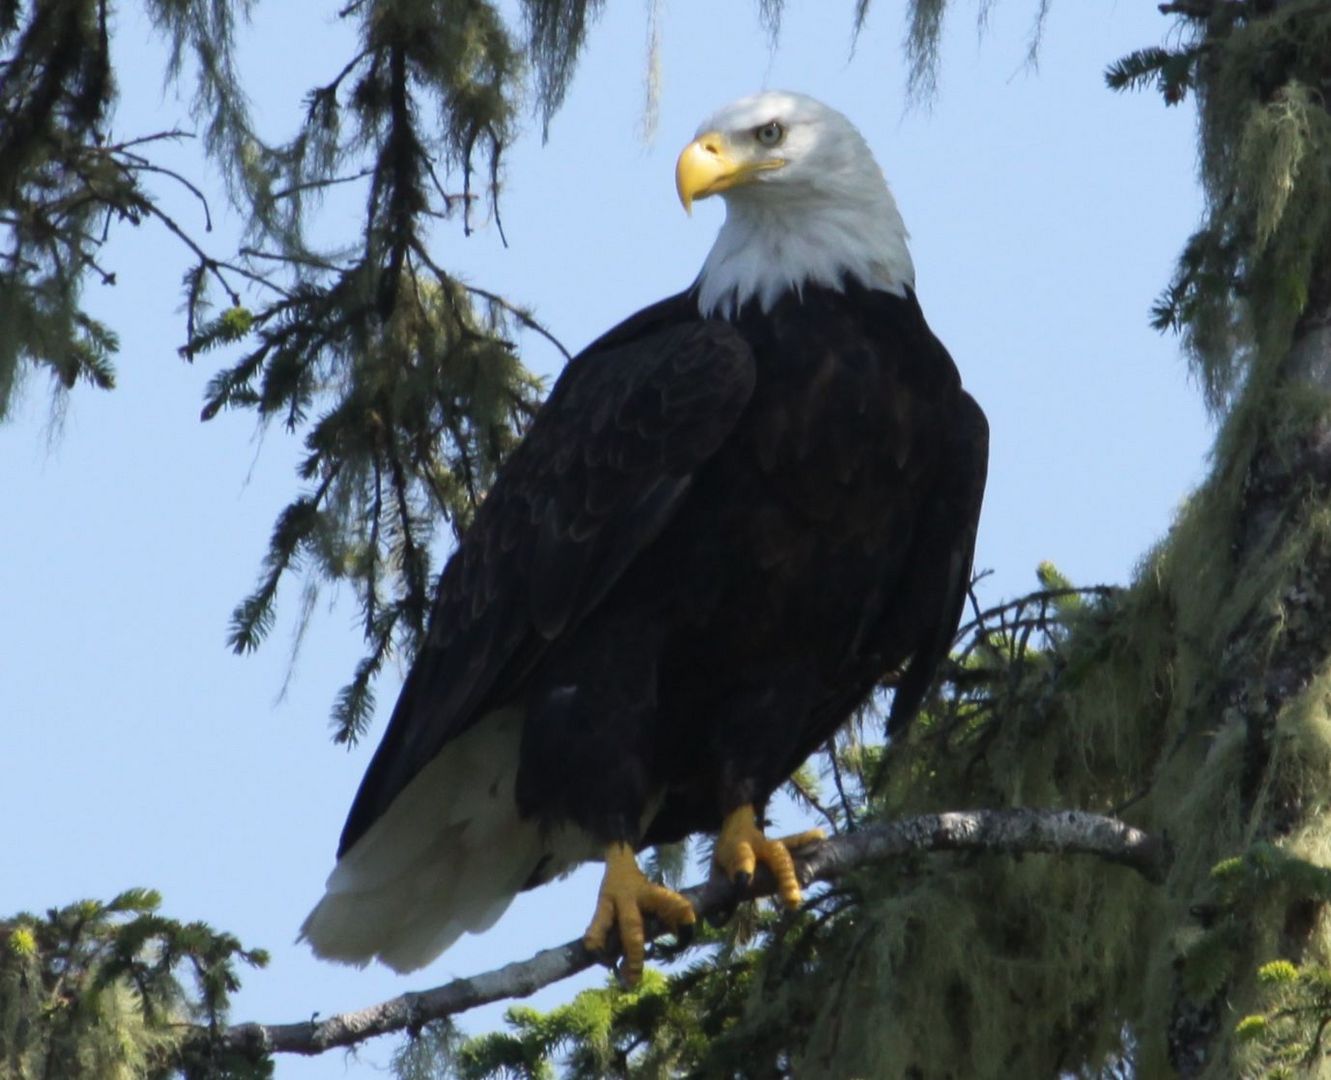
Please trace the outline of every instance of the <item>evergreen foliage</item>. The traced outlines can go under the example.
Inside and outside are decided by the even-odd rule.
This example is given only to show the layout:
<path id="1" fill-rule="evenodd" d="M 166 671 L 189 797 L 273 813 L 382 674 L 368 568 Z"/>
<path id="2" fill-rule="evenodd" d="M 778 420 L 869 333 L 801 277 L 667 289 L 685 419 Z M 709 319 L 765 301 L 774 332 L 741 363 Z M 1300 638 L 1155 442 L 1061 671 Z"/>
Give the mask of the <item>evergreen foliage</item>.
<path id="1" fill-rule="evenodd" d="M 367 652 L 333 706 L 336 739 L 355 740 L 373 715 L 373 680 L 395 646 L 413 651 L 423 634 L 433 589 L 432 545 L 441 520 L 461 529 L 536 406 L 540 385 L 520 364 L 511 341 L 513 325 L 536 325 L 527 314 L 451 275 L 431 254 L 429 227 L 433 220 L 457 217 L 465 230 L 478 198 L 497 210 L 499 170 L 522 85 L 519 47 L 494 7 L 483 0 L 454 0 L 442 5 L 385 0 L 348 6 L 344 15 L 358 20 L 360 51 L 307 97 L 305 125 L 288 143 L 268 147 L 251 130 L 230 57 L 230 27 L 212 6 L 167 4 L 158 13 L 179 57 L 189 52 L 199 75 L 196 102 L 210 121 L 205 141 L 214 156 L 228 163 L 233 194 L 249 213 L 249 249 L 266 267 L 249 273 L 271 296 L 252 311 L 234 305 L 216 318 L 192 323 L 186 356 L 244 337 L 243 355 L 211 380 L 203 417 L 238 407 L 302 433 L 307 453 L 298 470 L 305 489 L 278 516 L 258 584 L 233 614 L 230 641 L 236 651 L 255 649 L 271 629 L 279 587 L 288 574 L 305 571 L 307 612 L 320 583 L 348 581 L 359 599 Z M 362 183 L 366 195 L 359 245 L 345 252 L 314 252 L 306 239 L 306 215 L 321 193 L 341 183 Z M 534 50 L 554 108 L 585 24 L 581 4 L 569 10 L 530 11 Z M 210 274 L 201 263 L 189 279 L 191 315 L 204 309 Z M 448 176 L 460 177 L 461 191 L 446 190 Z"/>
<path id="2" fill-rule="evenodd" d="M 235 33 L 251 5 L 223 0 L 153 0 L 145 8 L 170 47 L 169 77 L 193 82 L 193 104 L 204 147 L 246 220 L 244 246 L 229 260 L 211 253 L 161 207 L 146 179 L 166 176 L 198 194 L 191 182 L 152 160 L 155 145 L 182 132 L 156 132 L 114 142 L 106 119 L 116 99 L 109 45 L 115 26 L 104 0 L 60 0 L 56 3 L 6 4 L 0 14 L 0 223 L 6 244 L 0 278 L 0 414 L 25 366 L 45 366 L 63 388 L 84 380 L 111 387 L 115 334 L 81 309 L 80 291 L 89 274 L 113 283 L 114 271 L 99 262 L 102 245 L 116 224 L 155 221 L 179 237 L 192 264 L 185 274 L 187 359 L 224 346 L 241 354 L 212 378 L 202 416 L 242 408 L 303 436 L 307 452 L 298 472 L 302 490 L 279 515 L 255 590 L 236 607 L 229 640 L 237 652 L 255 648 L 272 628 L 279 586 L 287 577 L 304 573 L 306 613 L 321 583 L 348 582 L 359 600 L 368 651 L 334 705 L 335 737 L 346 741 L 360 736 L 373 708 L 373 679 L 395 647 L 415 648 L 429 610 L 439 523 L 461 528 L 537 404 L 540 386 L 518 360 L 512 340 L 516 328 L 540 329 L 527 313 L 449 273 L 431 253 L 441 248 L 434 223 L 452 219 L 465 231 L 480 205 L 497 217 L 500 167 L 526 87 L 524 57 L 537 69 L 538 103 L 547 118 L 559 102 L 597 4 L 532 0 L 524 6 L 530 38 L 523 40 L 489 0 L 368 0 L 347 5 L 340 14 L 359 31 L 356 55 L 331 65 L 327 82 L 310 90 L 302 127 L 286 142 L 267 142 L 252 123 L 235 56 Z M 307 226 L 325 192 L 342 185 L 358 186 L 365 200 L 358 239 L 335 251 L 315 250 Z M 219 313 L 209 306 L 218 292 L 226 302 Z"/>
<path id="3" fill-rule="evenodd" d="M 105 5 L 86 0 L 64 0 L 20 6 L 19 0 L 8 0 L 0 6 L 0 46 L 7 62 L 0 70 L 0 327 L 0 420 L 4 415 L 22 368 L 30 364 L 49 371 L 58 387 L 66 390 L 82 380 L 106 389 L 115 383 L 110 358 L 116 347 L 115 333 L 80 310 L 77 297 L 86 274 L 114 277 L 95 261 L 103 220 L 110 215 L 136 223 L 146 212 L 140 183 L 143 140 L 111 145 L 102 140 L 101 127 L 114 85 L 109 58 Z"/>
<path id="4" fill-rule="evenodd" d="M 1282 357 L 1297 320 L 1312 299 L 1313 280 L 1327 260 L 1331 226 L 1331 120 L 1324 97 L 1331 51 L 1331 21 L 1323 4 L 1308 0 L 1276 5 L 1251 3 L 1205 4 L 1187 20 L 1184 42 L 1176 47 L 1143 49 L 1112 66 L 1105 77 L 1113 89 L 1155 86 L 1170 105 L 1195 92 L 1201 105 L 1201 174 L 1207 201 L 1206 220 L 1185 245 L 1174 278 L 1152 312 L 1156 327 L 1181 330 L 1209 402 L 1218 411 L 1231 404 L 1245 379 Z"/>
<path id="5" fill-rule="evenodd" d="M 707 931 L 690 966 L 648 976 L 636 992 L 597 988 L 554 1011 L 510 1010 L 509 1031 L 466 1041 L 445 1024 L 426 1027 L 396 1059 L 401 1076 L 832 1076 L 1285 1075 L 1322 1064 L 1331 1020 L 1327 786 L 1331 755 L 1331 483 L 1324 465 L 1326 391 L 1298 378 L 1290 357 L 1331 312 L 1331 8 L 1320 0 L 1192 0 L 1170 6 L 1182 30 L 1170 44 L 1133 52 L 1105 74 L 1112 88 L 1155 88 L 1169 105 L 1196 95 L 1207 209 L 1153 315 L 1158 327 L 1179 330 L 1222 429 L 1211 475 L 1128 589 L 1078 591 L 1047 565 L 1036 595 L 974 616 L 937 697 L 906 740 L 885 747 L 850 730 L 793 790 L 839 829 L 868 819 L 967 806 L 1041 805 L 1107 811 L 1172 840 L 1178 855 L 1163 889 L 1114 867 L 1068 859 L 938 856 L 865 871 L 791 916 L 745 908 L 725 932 Z M 543 119 L 560 104 L 600 0 L 523 0 L 521 36 L 488 0 L 352 0 L 341 13 L 358 28 L 358 50 L 309 93 L 302 129 L 277 144 L 255 132 L 237 76 L 233 35 L 249 4 L 215 0 L 150 0 L 147 8 L 172 47 L 172 76 L 191 77 L 204 144 L 249 223 L 244 250 L 228 261 L 207 253 L 146 186 L 163 131 L 115 141 L 105 121 L 115 97 L 106 0 L 0 0 L 0 414 L 25 369 L 46 369 L 60 386 L 113 384 L 114 335 L 79 306 L 84 282 L 115 277 L 99 256 L 108 228 L 154 221 L 178 235 L 188 252 L 186 357 L 228 351 L 209 388 L 204 417 L 239 408 L 302 435 L 301 491 L 278 516 L 256 590 L 236 609 L 230 641 L 241 652 L 263 642 L 284 580 L 349 582 L 358 597 L 368 650 L 334 709 L 338 739 L 358 737 L 373 706 L 373 679 L 394 647 L 414 648 L 425 626 L 442 521 L 461 529 L 540 395 L 510 341 L 531 316 L 447 272 L 437 221 L 465 229 L 479 206 L 498 217 L 499 174 L 531 64 Z M 162 918 L 150 892 L 8 920 L 0 930 L 0 1061 L 19 1076 L 244 1076 L 245 1068 L 180 1039 L 180 1023 L 220 1024 L 239 962 L 263 962 L 224 933 Z M 332 252 L 314 248 L 308 218 L 333 186 L 358 185 L 365 202 L 357 241 Z M 946 0 L 914 0 L 907 37 L 913 89 L 932 88 Z M 658 873 L 679 873 L 679 851 L 661 854 Z M 770 26 L 778 26 L 781 0 L 762 2 Z"/>
<path id="6" fill-rule="evenodd" d="M 185 1024 L 216 1030 L 225 1022 L 229 996 L 238 986 L 238 963 L 261 967 L 268 961 L 263 951 L 244 949 L 235 938 L 201 923 L 182 923 L 159 914 L 160 898 L 149 890 L 133 889 L 108 902 L 84 901 L 38 916 L 24 913 L 0 923 L 0 1074 L 18 1080 L 54 1077 L 136 1080 L 174 1076 L 259 1080 L 272 1072 L 268 1066 L 218 1059 L 206 1040 L 187 1046 Z"/>
<path id="7" fill-rule="evenodd" d="M 1326 1063 L 1325 1032 L 1331 1017 L 1331 969 L 1316 966 L 1300 968 L 1285 959 L 1265 964 L 1258 972 L 1258 980 L 1267 991 L 1269 1007 L 1267 1012 L 1247 1016 L 1237 1024 L 1236 1035 L 1241 1040 L 1250 1040 L 1258 1046 L 1251 1070 L 1254 1074 L 1280 1080 L 1323 1070 Z"/>
<path id="8" fill-rule="evenodd" d="M 771 909 L 748 906 L 722 932 L 704 925 L 699 936 L 700 953 L 669 974 L 649 967 L 637 988 L 625 991 L 615 983 L 579 993 L 572 1002 L 543 1013 L 528 1007 L 512 1007 L 506 1012 L 507 1031 L 461 1040 L 451 1028 L 426 1033 L 423 1044 L 408 1044 L 396 1065 L 399 1076 L 422 1080 L 446 1076 L 466 1080 L 544 1080 L 557 1076 L 583 1080 L 709 1076 L 757 1077 L 787 1075 L 794 1041 L 775 1024 L 751 1020 L 748 1003 L 772 1005 L 793 995 L 803 1000 L 819 981 L 816 925 L 825 914 L 776 915 Z M 413 1073 L 411 1066 L 428 1059 L 429 1070 Z M 819 905 L 832 911 L 832 900 L 824 896 Z M 790 1031 L 797 1039 L 802 1026 Z"/>

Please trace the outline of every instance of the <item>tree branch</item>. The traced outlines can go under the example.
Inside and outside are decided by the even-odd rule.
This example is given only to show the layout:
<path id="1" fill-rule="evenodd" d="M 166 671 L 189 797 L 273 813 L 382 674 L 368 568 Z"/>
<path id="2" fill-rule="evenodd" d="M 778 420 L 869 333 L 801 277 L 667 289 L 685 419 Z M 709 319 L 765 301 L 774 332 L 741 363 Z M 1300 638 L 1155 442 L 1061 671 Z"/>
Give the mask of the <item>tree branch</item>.
<path id="1" fill-rule="evenodd" d="M 857 868 L 899 855 L 939 851 L 966 851 L 991 854 L 1090 854 L 1134 869 L 1154 884 L 1163 881 L 1171 858 L 1165 842 L 1112 818 L 1079 811 L 1050 811 L 1017 808 L 924 815 L 843 834 L 794 852 L 801 884 L 833 880 Z M 474 977 L 460 978 L 428 991 L 407 993 L 367 1008 L 319 1020 L 287 1024 L 239 1023 L 219 1033 L 223 1049 L 258 1060 L 271 1053 L 314 1055 L 391 1032 L 420 1030 L 421 1025 L 497 1001 L 522 998 L 597 964 L 598 958 L 576 940 Z M 743 890 L 718 877 L 682 891 L 702 917 L 727 911 L 739 901 L 773 894 L 774 882 L 762 867 L 750 888 Z M 664 934 L 663 928 L 648 926 L 649 940 Z M 208 1041 L 211 1035 L 201 1028 L 199 1041 Z"/>

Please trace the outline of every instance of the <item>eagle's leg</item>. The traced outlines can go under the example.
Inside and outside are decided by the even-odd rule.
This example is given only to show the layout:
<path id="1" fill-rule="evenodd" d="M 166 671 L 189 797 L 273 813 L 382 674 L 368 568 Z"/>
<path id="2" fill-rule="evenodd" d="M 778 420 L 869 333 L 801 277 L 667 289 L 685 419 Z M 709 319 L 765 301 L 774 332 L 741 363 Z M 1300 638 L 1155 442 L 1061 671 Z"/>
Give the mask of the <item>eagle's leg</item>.
<path id="1" fill-rule="evenodd" d="M 642 974 L 645 951 L 645 916 L 654 915 L 676 934 L 696 923 L 696 914 L 690 902 L 681 895 L 648 879 L 639 868 L 632 847 L 624 843 L 613 843 L 606 849 L 605 860 L 606 867 L 599 894 L 595 914 L 583 937 L 585 947 L 596 954 L 604 951 L 610 931 L 617 928 L 624 957 L 622 977 L 629 986 L 636 985 Z"/>
<path id="2" fill-rule="evenodd" d="M 813 829 L 780 839 L 768 839 L 759 827 L 754 805 L 747 804 L 739 807 L 726 816 L 715 846 L 714 861 L 726 876 L 741 886 L 746 886 L 752 878 L 758 863 L 763 863 L 770 869 L 777 883 L 777 893 L 788 908 L 798 907 L 803 898 L 790 851 L 818 841 L 826 836 L 821 829 Z"/>

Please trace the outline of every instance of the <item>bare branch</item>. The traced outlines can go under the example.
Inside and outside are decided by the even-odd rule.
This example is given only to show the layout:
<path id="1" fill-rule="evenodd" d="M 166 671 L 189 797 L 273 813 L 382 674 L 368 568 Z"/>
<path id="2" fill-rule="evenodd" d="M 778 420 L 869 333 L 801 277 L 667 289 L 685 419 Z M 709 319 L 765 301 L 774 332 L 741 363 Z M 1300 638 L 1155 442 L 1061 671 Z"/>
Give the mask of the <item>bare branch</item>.
<path id="1" fill-rule="evenodd" d="M 801 883 L 833 880 L 861 866 L 906 854 L 947 851 L 1016 855 L 1033 854 L 1090 854 L 1133 869 L 1155 884 L 1163 881 L 1171 857 L 1165 842 L 1114 819 L 1082 811 L 1017 809 L 929 814 L 846 833 L 794 852 Z M 599 960 L 577 940 L 539 952 L 532 957 L 471 978 L 460 978 L 430 990 L 405 994 L 367 1008 L 315 1021 L 272 1025 L 248 1023 L 231 1026 L 219 1035 L 224 1049 L 256 1059 L 272 1053 L 315 1055 L 387 1033 L 418 1030 L 423 1024 L 497 1001 L 524 997 L 595 965 Z M 771 895 L 775 890 L 771 876 L 761 867 L 750 889 L 742 890 L 718 877 L 682 891 L 702 917 L 732 909 L 738 901 Z M 664 929 L 648 925 L 649 940 L 665 934 Z M 199 1039 L 206 1042 L 209 1033 L 200 1029 Z"/>
<path id="2" fill-rule="evenodd" d="M 354 173 L 342 176 L 313 179 L 274 191 L 271 196 L 274 200 L 286 198 L 308 191 L 321 191 L 339 185 L 357 182 L 370 176 L 374 170 L 365 168 Z"/>
<path id="3" fill-rule="evenodd" d="M 1022 609 L 1032 604 L 1067 598 L 1090 596 L 1100 598 L 1110 598 L 1122 592 L 1122 587 L 1109 585 L 1092 585 L 1086 586 L 1037 590 L 1012 600 L 1008 600 L 982 611 L 978 609 L 973 591 L 971 597 L 972 606 L 975 610 L 975 617 L 958 628 L 953 640 L 961 641 L 996 617 L 1003 623 L 1009 612 Z M 977 574 L 976 581 L 980 579 Z"/>
<path id="4" fill-rule="evenodd" d="M 517 320 L 519 324 L 543 337 L 560 351 L 566 362 L 571 361 L 573 356 L 557 337 L 528 311 L 499 295 L 481 287 L 454 278 L 435 262 L 423 245 L 415 244 L 414 250 L 423 263 L 434 273 L 447 297 L 449 285 L 455 284 L 472 295 L 480 298 L 504 311 Z"/>
<path id="5" fill-rule="evenodd" d="M 467 292 L 480 297 L 501 308 L 517 319 L 522 326 L 535 332 L 555 346 L 563 356 L 566 362 L 572 360 L 572 355 L 557 337 L 527 311 L 513 304 L 501 296 L 466 282 L 458 282 Z"/>

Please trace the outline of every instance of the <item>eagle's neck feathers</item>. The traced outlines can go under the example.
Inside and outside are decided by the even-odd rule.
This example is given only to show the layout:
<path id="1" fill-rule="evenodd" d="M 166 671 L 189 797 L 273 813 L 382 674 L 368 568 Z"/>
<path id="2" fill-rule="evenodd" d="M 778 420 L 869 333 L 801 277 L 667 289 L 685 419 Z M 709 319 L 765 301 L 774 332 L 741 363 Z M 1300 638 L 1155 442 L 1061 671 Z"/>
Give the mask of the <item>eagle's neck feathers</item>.
<path id="1" fill-rule="evenodd" d="M 802 184 L 778 193 L 774 184 L 760 191 L 735 192 L 727 200 L 727 216 L 701 272 L 697 287 L 700 313 L 705 317 L 731 317 L 750 300 L 757 300 L 763 311 L 770 310 L 782 295 L 810 284 L 840 289 L 848 279 L 901 295 L 914 286 L 914 268 L 907 244 L 908 235 L 894 199 L 875 163 L 862 173 L 836 176 L 835 190 L 829 190 L 826 176 L 816 189 Z"/>

